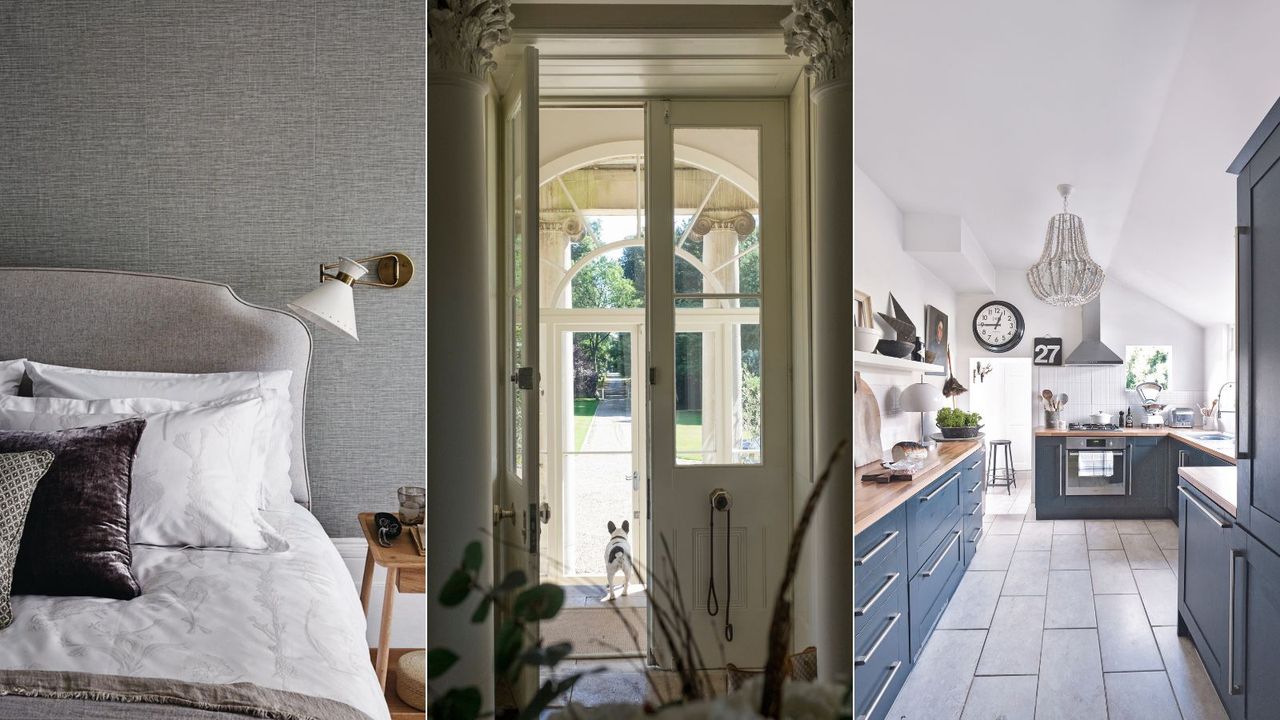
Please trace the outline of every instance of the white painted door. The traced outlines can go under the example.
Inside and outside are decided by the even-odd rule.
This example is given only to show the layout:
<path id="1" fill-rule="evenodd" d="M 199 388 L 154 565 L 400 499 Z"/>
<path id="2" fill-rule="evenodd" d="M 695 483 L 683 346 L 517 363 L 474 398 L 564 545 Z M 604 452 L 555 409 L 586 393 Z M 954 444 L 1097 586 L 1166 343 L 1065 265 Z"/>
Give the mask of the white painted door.
<path id="1" fill-rule="evenodd" d="M 504 383 L 503 421 L 501 429 L 503 453 L 499 485 L 495 493 L 494 542 L 497 575 L 495 583 L 513 570 L 524 570 L 530 582 L 538 582 L 542 518 L 547 517 L 540 506 L 539 406 L 541 383 L 538 361 L 539 356 L 538 129 L 538 57 L 536 48 L 527 48 L 508 92 L 500 99 L 503 122 L 501 133 L 503 177 L 503 278 L 502 335 Z M 515 693 L 518 704 L 530 700 L 537 686 L 537 673 L 526 673 Z M 499 628 L 505 614 L 501 604 L 494 608 Z M 459 482 L 480 481 L 458 477 Z"/>
<path id="2" fill-rule="evenodd" d="M 679 600 L 688 611 L 703 666 L 759 665 L 764 657 L 774 594 L 781 576 L 791 526 L 788 265 L 785 106 L 781 101 L 655 101 L 648 105 L 648 289 L 650 389 L 651 487 L 650 604 L 679 578 Z M 708 149 L 732 160 L 734 173 L 699 173 L 697 163 L 678 157 L 675 147 Z M 659 664 L 670 664 L 650 611 L 651 647 Z M 720 488 L 732 497 L 727 511 L 713 511 L 710 498 Z"/>
<path id="3" fill-rule="evenodd" d="M 1033 409 L 1039 403 L 1033 391 L 1032 366 L 1029 358 L 979 358 L 970 360 L 970 411 L 981 413 L 987 439 L 1007 439 L 1011 441 L 1015 468 L 1020 471 L 1019 482 L 1025 480 L 1030 484 L 1033 461 Z M 985 375 L 979 375 L 978 367 L 991 368 Z M 1000 462 L 1002 468 L 1004 460 L 1002 452 Z"/>

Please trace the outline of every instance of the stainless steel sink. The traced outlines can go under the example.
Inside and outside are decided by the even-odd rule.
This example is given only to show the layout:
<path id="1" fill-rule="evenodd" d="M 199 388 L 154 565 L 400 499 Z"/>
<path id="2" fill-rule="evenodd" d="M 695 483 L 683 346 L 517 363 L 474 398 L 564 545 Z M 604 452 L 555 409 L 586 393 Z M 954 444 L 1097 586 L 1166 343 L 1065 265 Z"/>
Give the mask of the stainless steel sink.
<path id="1" fill-rule="evenodd" d="M 1196 439 L 1204 441 L 1225 441 L 1234 440 L 1233 436 L 1221 433 L 1204 433 L 1202 434 L 1198 434 L 1194 436 Z"/>

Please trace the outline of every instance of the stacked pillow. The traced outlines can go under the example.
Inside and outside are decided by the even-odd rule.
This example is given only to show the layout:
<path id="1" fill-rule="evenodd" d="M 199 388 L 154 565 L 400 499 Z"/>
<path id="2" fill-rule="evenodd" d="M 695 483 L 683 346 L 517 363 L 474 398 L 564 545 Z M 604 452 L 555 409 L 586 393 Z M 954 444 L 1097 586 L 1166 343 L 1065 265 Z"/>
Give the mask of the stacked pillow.
<path id="1" fill-rule="evenodd" d="M 42 452 L 52 454 L 52 462 L 31 495 L 13 570 L 13 594 L 88 595 L 117 598 L 135 597 L 140 591 L 130 569 L 130 543 L 261 552 L 284 551 L 289 545 L 260 514 L 263 509 L 285 509 L 292 503 L 289 450 L 292 440 L 292 407 L 289 397 L 290 371 L 193 374 L 101 371 L 14 360 L 0 362 L 0 453 Z M 4 526 L 0 521 L 0 622 L 6 605 Z M 24 373 L 31 381 L 32 397 L 16 396 Z"/>
<path id="2" fill-rule="evenodd" d="M 55 459 L 51 453 L 43 451 L 0 454 L 0 629 L 8 627 L 12 621 L 10 594 L 14 563 L 19 550 L 19 541 L 23 534 L 31 498 L 38 482 L 46 473 Z"/>

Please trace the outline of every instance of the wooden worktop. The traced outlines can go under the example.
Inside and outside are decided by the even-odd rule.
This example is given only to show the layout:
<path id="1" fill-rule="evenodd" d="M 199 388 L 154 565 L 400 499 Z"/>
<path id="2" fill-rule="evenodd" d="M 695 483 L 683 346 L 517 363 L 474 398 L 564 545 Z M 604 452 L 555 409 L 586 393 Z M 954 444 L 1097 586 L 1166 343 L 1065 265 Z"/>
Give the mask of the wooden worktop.
<path id="1" fill-rule="evenodd" d="M 1167 436 L 1172 437 L 1194 448 L 1205 452 L 1225 462 L 1235 465 L 1234 445 L 1229 441 L 1205 442 L 1196 437 L 1196 432 L 1212 432 L 1205 430 L 1198 431 L 1182 428 L 1124 428 L 1114 431 L 1065 430 L 1037 427 L 1034 432 L 1035 436 L 1054 437 L 1103 437 L 1115 435 L 1128 436 Z"/>
<path id="2" fill-rule="evenodd" d="M 880 470 L 880 463 L 872 463 L 855 469 L 855 534 L 871 526 L 933 481 L 956 466 L 967 456 L 983 447 L 982 440 L 941 442 L 930 452 L 929 462 L 937 463 L 910 482 L 898 482 L 883 484 L 871 482 L 862 482 L 862 475 Z"/>
<path id="3" fill-rule="evenodd" d="M 1235 467 L 1200 467 L 1186 466 L 1178 469 L 1179 476 L 1204 494 L 1232 516 L 1235 517 L 1237 508 L 1237 476 Z"/>

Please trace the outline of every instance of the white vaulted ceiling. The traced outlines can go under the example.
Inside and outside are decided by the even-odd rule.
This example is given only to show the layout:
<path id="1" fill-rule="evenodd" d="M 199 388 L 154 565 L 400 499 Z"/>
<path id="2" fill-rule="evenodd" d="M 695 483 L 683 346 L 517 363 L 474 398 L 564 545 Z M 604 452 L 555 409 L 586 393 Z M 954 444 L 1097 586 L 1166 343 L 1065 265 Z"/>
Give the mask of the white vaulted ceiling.
<path id="1" fill-rule="evenodd" d="M 1026 268 L 1040 256 L 1047 218 L 1061 207 L 1053 186 L 1064 181 L 1077 186 L 1070 207 L 1084 218 L 1091 251 L 1108 273 L 1201 324 L 1234 320 L 1234 178 L 1224 171 L 1280 93 L 1280 45 L 1268 37 L 1280 23 L 1280 3 L 1270 0 L 1084 0 L 1067 3 L 1038 0 L 918 0 L 858 0 L 855 13 L 856 162 L 905 211 L 961 215 L 996 267 Z"/>

